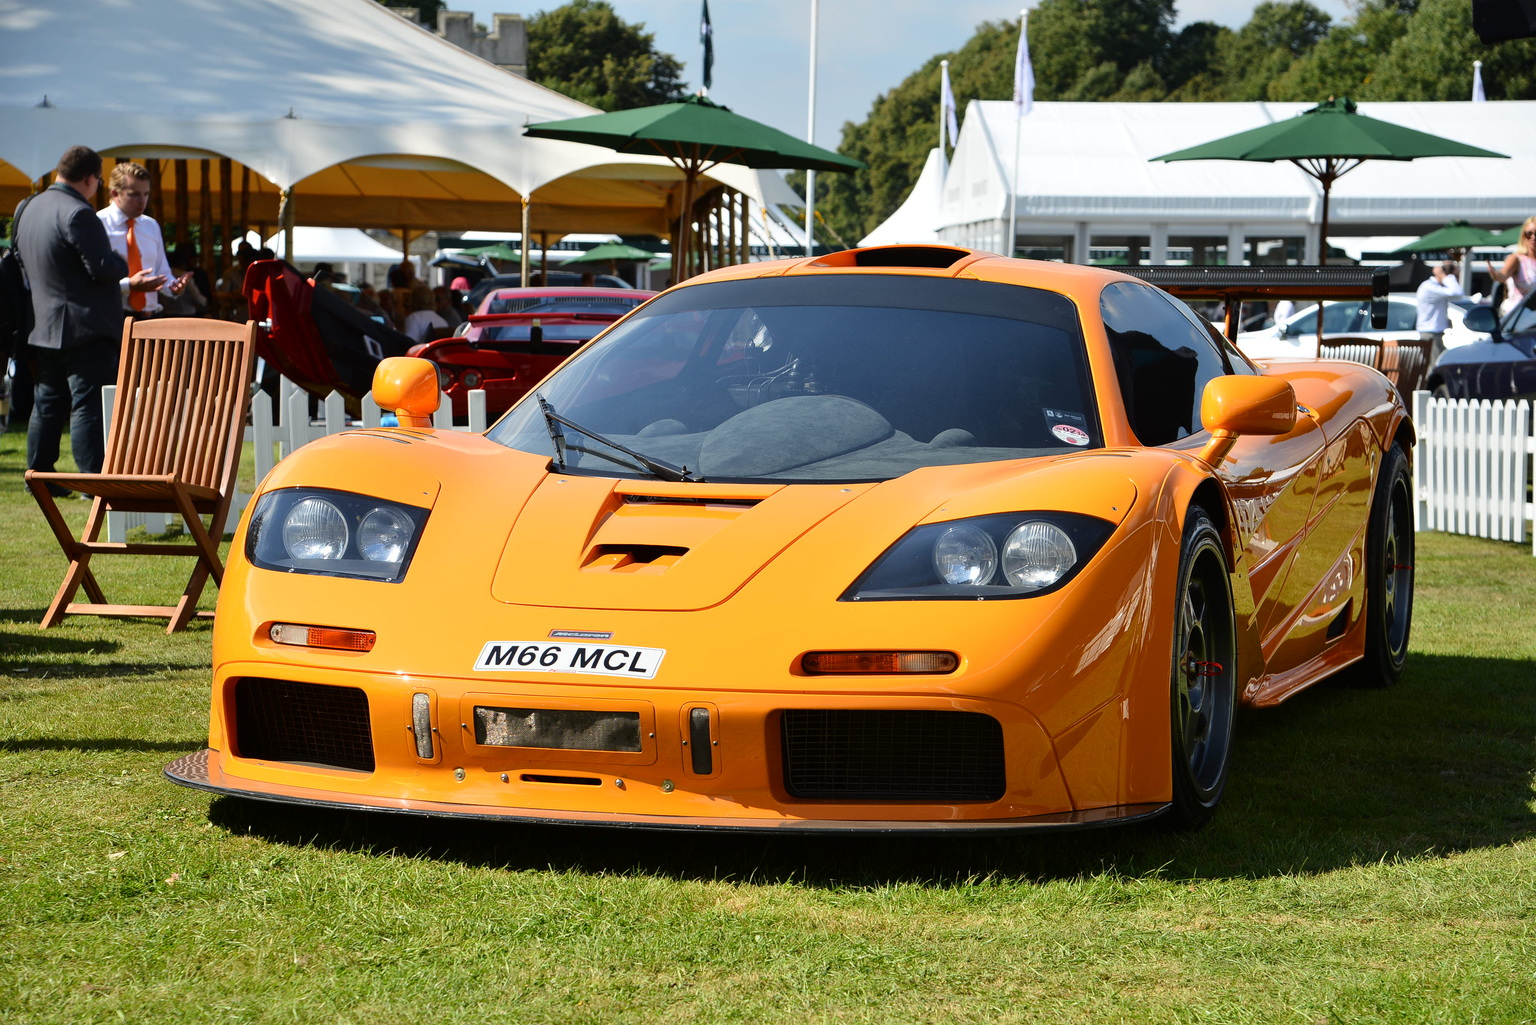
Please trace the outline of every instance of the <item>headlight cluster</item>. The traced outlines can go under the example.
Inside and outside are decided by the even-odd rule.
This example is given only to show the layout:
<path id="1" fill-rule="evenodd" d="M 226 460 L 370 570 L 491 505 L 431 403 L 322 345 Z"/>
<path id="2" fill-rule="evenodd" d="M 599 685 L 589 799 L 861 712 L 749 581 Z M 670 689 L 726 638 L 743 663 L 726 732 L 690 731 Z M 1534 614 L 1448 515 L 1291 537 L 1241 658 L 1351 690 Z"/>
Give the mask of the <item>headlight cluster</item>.
<path id="1" fill-rule="evenodd" d="M 1011 599 L 1047 593 L 1065 584 L 1104 543 L 1115 527 L 1112 523 L 1080 514 L 1052 512 L 1017 512 L 925 525 L 912 529 L 878 559 L 843 596 L 841 600 L 951 599 Z"/>
<path id="2" fill-rule="evenodd" d="M 260 497 L 248 531 L 246 555 L 255 566 L 278 571 L 354 577 L 397 583 L 405 574 L 429 510 L 346 492 L 325 489 L 299 488 L 268 492 Z"/>

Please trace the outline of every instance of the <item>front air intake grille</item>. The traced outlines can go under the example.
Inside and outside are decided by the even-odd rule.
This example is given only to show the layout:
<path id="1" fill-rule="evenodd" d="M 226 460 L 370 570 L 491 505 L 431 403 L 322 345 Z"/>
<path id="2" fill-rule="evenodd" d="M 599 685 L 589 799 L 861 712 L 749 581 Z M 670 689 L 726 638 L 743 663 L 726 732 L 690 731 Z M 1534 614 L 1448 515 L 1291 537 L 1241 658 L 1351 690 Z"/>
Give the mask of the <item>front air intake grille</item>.
<path id="1" fill-rule="evenodd" d="M 235 685 L 235 751 L 242 758 L 299 763 L 370 772 L 375 768 L 367 695 L 362 689 L 261 678 L 241 678 Z"/>
<path id="2" fill-rule="evenodd" d="M 1000 723 L 988 715 L 966 712 L 909 710 L 788 710 L 782 713 L 782 727 L 785 787 L 796 798 L 832 800 L 995 801 L 1005 792 L 1003 741 Z"/>

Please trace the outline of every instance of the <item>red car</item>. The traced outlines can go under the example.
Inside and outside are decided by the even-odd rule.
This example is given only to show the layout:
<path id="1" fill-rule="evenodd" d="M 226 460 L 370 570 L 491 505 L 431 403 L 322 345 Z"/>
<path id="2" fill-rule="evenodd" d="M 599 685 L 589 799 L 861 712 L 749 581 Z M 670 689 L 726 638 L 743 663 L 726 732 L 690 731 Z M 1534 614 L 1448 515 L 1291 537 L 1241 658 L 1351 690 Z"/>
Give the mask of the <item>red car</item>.
<path id="1" fill-rule="evenodd" d="M 585 287 L 500 288 L 487 295 L 460 335 L 415 345 L 408 353 L 437 363 L 440 386 L 457 417 L 467 416 L 467 393 L 477 388 L 486 391 L 488 416 L 499 416 L 589 339 L 658 293 L 651 291 Z"/>

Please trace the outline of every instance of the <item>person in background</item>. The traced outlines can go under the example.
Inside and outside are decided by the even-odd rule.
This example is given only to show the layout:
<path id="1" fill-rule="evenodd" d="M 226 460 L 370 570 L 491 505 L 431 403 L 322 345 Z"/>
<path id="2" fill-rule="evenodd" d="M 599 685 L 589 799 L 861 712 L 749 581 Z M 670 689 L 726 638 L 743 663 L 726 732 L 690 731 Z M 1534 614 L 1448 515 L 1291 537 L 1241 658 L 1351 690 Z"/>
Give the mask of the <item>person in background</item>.
<path id="1" fill-rule="evenodd" d="M 172 249 L 168 258 L 173 277 L 186 279 L 185 286 L 179 295 L 161 294 L 161 304 L 164 315 L 174 317 L 195 317 L 207 313 L 208 303 L 206 295 L 199 286 L 197 279 L 199 274 L 194 261 L 189 261 L 189 246 L 179 245 Z"/>
<path id="2" fill-rule="evenodd" d="M 113 249 L 126 260 L 129 272 L 119 283 L 124 312 L 140 320 L 161 316 L 161 295 L 180 296 L 191 276 L 173 277 L 164 246 L 162 232 L 157 222 L 145 213 L 151 194 L 151 180 L 148 170 L 138 163 L 125 162 L 114 165 L 109 180 L 110 203 L 97 214 L 106 231 Z"/>
<path id="3" fill-rule="evenodd" d="M 1462 295 L 1464 291 L 1456 276 L 1457 265 L 1456 261 L 1446 260 L 1434 268 L 1431 276 L 1421 283 L 1416 291 L 1417 303 L 1416 329 L 1420 332 L 1420 341 L 1431 341 L 1431 364 L 1444 352 L 1443 337 L 1449 326 L 1448 310 L 1451 298 Z"/>
<path id="4" fill-rule="evenodd" d="M 387 284 L 390 289 L 412 289 L 416 284 L 414 265 L 408 259 L 404 259 L 399 263 L 390 266 L 387 273 Z"/>
<path id="5" fill-rule="evenodd" d="M 310 282 L 312 286 L 319 288 L 333 289 L 335 282 L 335 275 L 333 265 L 328 262 L 319 262 L 315 266 Z"/>
<path id="6" fill-rule="evenodd" d="M 458 319 L 455 325 L 462 324 L 473 311 L 467 308 L 467 299 L 471 286 L 467 277 L 459 276 L 454 278 L 449 287 L 453 295 L 453 307 L 458 315 Z"/>
<path id="7" fill-rule="evenodd" d="M 454 289 L 438 286 L 433 289 L 435 311 L 446 320 L 449 327 L 456 329 L 465 322 L 466 318 L 462 310 L 462 297 Z"/>
<path id="8" fill-rule="evenodd" d="M 385 315 L 379 301 L 379 296 L 372 284 L 364 282 L 359 285 L 356 305 L 357 309 L 366 315 L 375 319 L 381 319 L 392 326 L 392 322 Z"/>
<path id="9" fill-rule="evenodd" d="M 123 322 L 120 280 L 129 275 L 127 261 L 113 249 L 104 226 L 89 201 L 101 184 L 102 158 L 88 147 L 76 146 L 66 150 L 58 162 L 54 184 L 31 199 L 15 231 L 14 243 L 23 261 L 30 282 L 35 325 L 27 341 L 36 365 L 33 408 L 27 435 L 27 468 L 54 472 L 66 418 L 69 422 L 72 454 L 80 472 L 100 473 L 104 455 L 100 388 L 115 379 Z"/>
<path id="10" fill-rule="evenodd" d="M 424 284 L 417 284 L 410 292 L 410 311 L 401 329 L 417 343 L 425 341 L 429 332 L 433 329 L 448 329 L 450 324 L 437 308 L 441 303 L 441 299 Z M 435 291 L 446 293 L 446 289 L 439 288 Z"/>
<path id="11" fill-rule="evenodd" d="M 1536 216 L 1532 216 L 1523 223 L 1515 251 L 1508 256 L 1502 267 L 1496 268 L 1491 262 L 1487 265 L 1493 280 L 1506 284 L 1506 295 L 1498 310 L 1500 318 L 1519 305 L 1536 285 Z"/>

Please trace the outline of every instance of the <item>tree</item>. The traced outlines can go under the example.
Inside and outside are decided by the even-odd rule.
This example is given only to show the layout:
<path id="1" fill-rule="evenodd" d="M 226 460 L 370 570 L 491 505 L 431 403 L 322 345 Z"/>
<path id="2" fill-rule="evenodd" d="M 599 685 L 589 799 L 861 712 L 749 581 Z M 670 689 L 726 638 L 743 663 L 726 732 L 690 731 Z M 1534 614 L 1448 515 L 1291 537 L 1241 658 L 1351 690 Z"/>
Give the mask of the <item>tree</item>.
<path id="1" fill-rule="evenodd" d="M 1036 98 L 1043 100 L 1068 99 L 1087 100 L 1106 99 L 1119 90 L 1119 78 L 1144 62 L 1160 74 L 1173 37 L 1171 27 L 1175 12 L 1173 0 L 1043 0 L 1029 18 L 1030 48 L 1036 79 Z M 1116 75 L 1106 75 L 1105 64 L 1112 66 Z M 1007 66 L 1011 77 L 1011 59 Z"/>
<path id="2" fill-rule="evenodd" d="M 605 0 L 574 0 L 550 11 L 537 13 L 527 20 L 529 79 L 603 110 L 627 109 L 682 99 L 687 91 L 680 79 L 682 65 L 674 56 L 655 50 L 653 33 L 644 32 L 644 23 L 626 24 Z"/>
<path id="3" fill-rule="evenodd" d="M 1485 85 L 1489 99 L 1515 99 L 1536 97 L 1536 39 L 1513 40 L 1489 46 L 1482 43 L 1472 30 L 1469 5 L 1462 0 L 1421 0 L 1409 21 L 1407 30 L 1395 40 L 1373 69 L 1367 98 L 1391 100 L 1470 100 L 1473 60 L 1482 60 Z"/>
<path id="4" fill-rule="evenodd" d="M 1306 0 L 1267 0 L 1257 5 L 1249 22 L 1236 32 L 1221 38 L 1216 49 L 1216 72 L 1222 99 L 1241 101 L 1275 99 L 1270 93 L 1271 84 L 1282 77 L 1296 61 L 1328 34 L 1331 18 Z"/>

